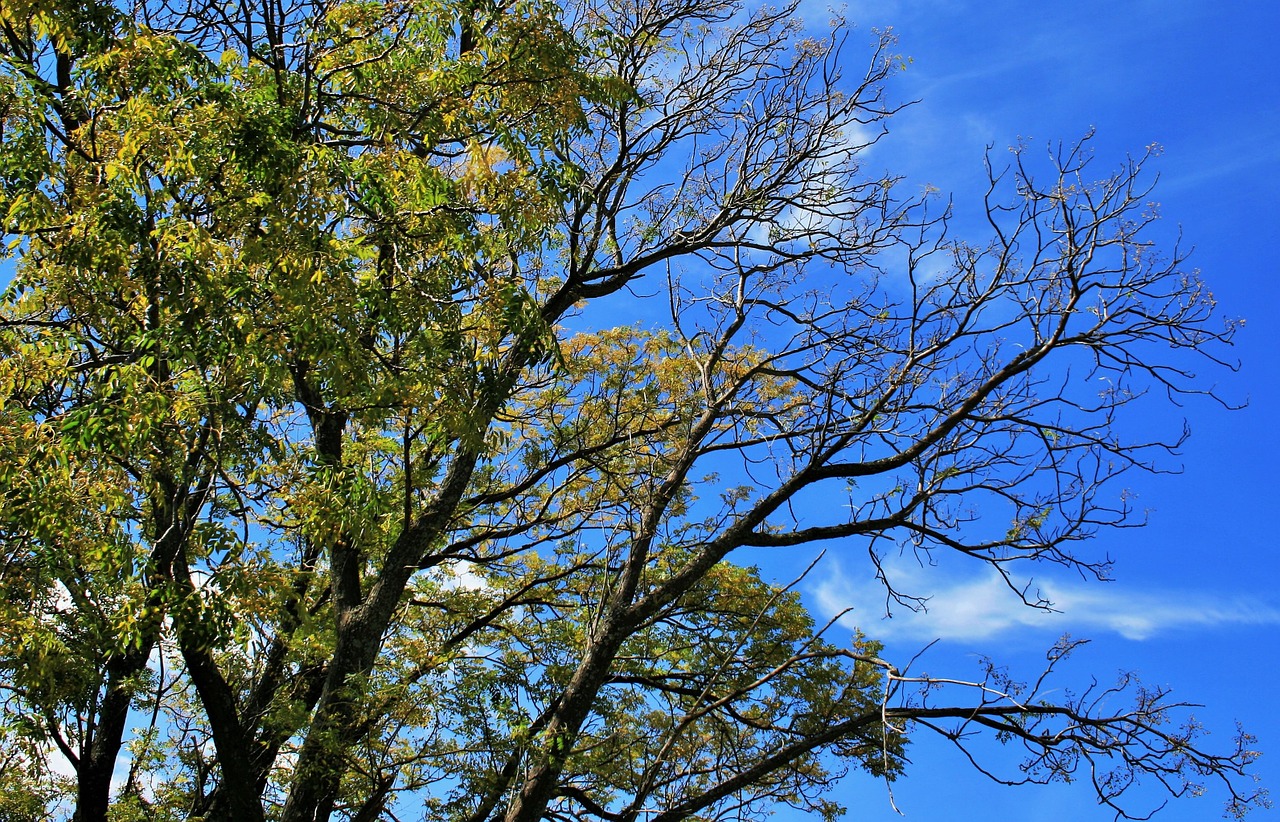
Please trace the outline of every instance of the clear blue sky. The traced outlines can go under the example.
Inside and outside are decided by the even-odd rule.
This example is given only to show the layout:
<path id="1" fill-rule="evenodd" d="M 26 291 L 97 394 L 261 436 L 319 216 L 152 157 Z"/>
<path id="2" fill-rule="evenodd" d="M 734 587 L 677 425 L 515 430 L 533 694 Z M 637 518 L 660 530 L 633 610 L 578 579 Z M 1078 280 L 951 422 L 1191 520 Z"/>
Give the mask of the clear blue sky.
<path id="1" fill-rule="evenodd" d="M 908 186 L 932 185 L 952 194 L 961 220 L 981 207 L 983 146 L 1002 148 L 1022 139 L 1037 148 L 1096 129 L 1096 170 L 1101 175 L 1154 141 L 1165 149 L 1157 165 L 1163 232 L 1172 239 L 1180 229 L 1224 314 L 1247 320 L 1236 349 L 1241 371 L 1219 376 L 1222 393 L 1249 406 L 1233 413 L 1203 402 L 1184 408 L 1194 434 L 1179 459 L 1183 472 L 1176 476 L 1134 476 L 1130 482 L 1151 519 L 1146 529 L 1106 533 L 1090 549 L 1114 557 L 1116 582 L 1099 584 L 1028 568 L 1065 611 L 1056 617 L 1021 610 L 972 564 L 954 563 L 924 570 L 909 568 L 936 597 L 928 615 L 878 619 L 866 561 L 851 553 L 824 564 L 821 582 L 804 583 L 812 609 L 826 614 L 839 603 L 859 605 L 863 630 L 885 638 L 900 657 L 941 636 L 922 664 L 931 673 L 977 674 L 976 657 L 987 653 L 1032 676 L 1045 648 L 1063 631 L 1096 640 L 1076 658 L 1063 681 L 1086 685 L 1091 672 L 1106 684 L 1120 669 L 1137 670 L 1150 684 L 1173 686 L 1176 695 L 1207 706 L 1194 712 L 1224 749 L 1237 719 L 1261 740 L 1257 773 L 1280 796 L 1280 556 L 1274 547 L 1280 453 L 1280 213 L 1280 1 L 1057 2 L 865 1 L 845 8 L 867 40 L 872 27 L 892 26 L 912 63 L 891 86 L 898 99 L 921 101 L 891 123 L 891 135 L 867 157 L 867 170 L 906 174 Z M 909 776 L 894 788 L 901 818 L 890 807 L 884 787 L 864 778 L 849 779 L 836 794 L 859 822 L 900 819 L 959 822 L 999 820 L 1109 820 L 1113 813 L 1093 803 L 1089 786 L 1002 788 L 991 785 L 940 745 L 918 744 Z M 1156 819 L 1183 822 L 1220 818 L 1222 795 L 1173 802 Z M 811 18 L 825 19 L 827 3 L 811 0 Z M 1258 812 L 1258 819 L 1280 818 L 1280 811 Z"/>

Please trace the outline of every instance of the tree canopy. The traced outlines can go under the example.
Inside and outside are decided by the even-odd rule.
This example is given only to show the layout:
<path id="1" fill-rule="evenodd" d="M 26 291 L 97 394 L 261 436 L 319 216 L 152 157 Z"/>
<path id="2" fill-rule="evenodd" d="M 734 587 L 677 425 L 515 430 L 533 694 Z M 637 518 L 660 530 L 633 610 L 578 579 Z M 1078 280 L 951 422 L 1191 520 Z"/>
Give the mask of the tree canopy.
<path id="1" fill-rule="evenodd" d="M 975 730 L 1026 748 L 1025 780 L 1083 780 L 1122 814 L 1128 788 L 1146 778 L 1179 795 L 1213 782 L 1238 814 L 1259 800 L 1247 780 L 1250 738 L 1211 750 L 1162 689 L 1059 690 L 1051 673 L 1073 643 L 1053 647 L 1044 677 L 1020 686 L 993 664 L 979 680 L 918 676 L 883 657 L 872 637 L 839 644 L 805 611 L 796 589 L 734 559 L 743 548 L 783 550 L 820 543 L 877 561 L 890 546 L 963 553 L 1004 573 L 1013 595 L 1044 606 L 1019 583 L 1018 563 L 1049 561 L 1104 575 L 1081 542 L 1134 519 L 1118 478 L 1147 468 L 1178 441 L 1132 440 L 1116 422 L 1135 405 L 1209 392 L 1193 369 L 1220 364 L 1233 331 L 1176 248 L 1161 254 L 1149 241 L 1145 158 L 1099 175 L 1085 142 L 991 166 L 985 239 L 950 239 L 945 210 L 858 166 L 895 111 L 883 88 L 898 64 L 888 34 L 865 46 L 840 19 L 818 33 L 780 10 L 725 0 L 296 0 L 4 1 L 0 8 L 0 204 L 11 277 L 0 308 L 0 819 L 155 820 L 701 820 L 758 819 L 783 804 L 837 818 L 826 790 L 849 768 L 897 778 L 911 737 L 936 731 L 964 746 Z"/>

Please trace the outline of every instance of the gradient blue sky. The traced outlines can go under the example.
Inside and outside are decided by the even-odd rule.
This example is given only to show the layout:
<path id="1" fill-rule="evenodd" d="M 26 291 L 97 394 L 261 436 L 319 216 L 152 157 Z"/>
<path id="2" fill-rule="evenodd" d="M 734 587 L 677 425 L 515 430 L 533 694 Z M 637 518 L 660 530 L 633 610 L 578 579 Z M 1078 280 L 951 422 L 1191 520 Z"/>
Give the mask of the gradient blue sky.
<path id="1" fill-rule="evenodd" d="M 821 616 L 851 604 L 864 631 L 885 639 L 899 658 L 940 637 L 921 664 L 930 673 L 977 674 L 976 657 L 990 655 L 1031 677 L 1047 646 L 1064 631 L 1095 641 L 1074 658 L 1063 683 L 1087 684 L 1092 673 L 1106 684 L 1123 668 L 1205 707 L 1194 712 L 1225 749 L 1237 719 L 1260 739 L 1262 781 L 1280 796 L 1280 638 L 1280 558 L 1274 550 L 1280 449 L 1280 269 L 1280 213 L 1280 1 L 964 2 L 957 0 L 865 0 L 844 9 L 866 40 L 872 27 L 893 27 L 911 64 L 891 85 L 896 99 L 921 101 L 895 118 L 890 135 L 867 156 L 866 168 L 906 174 L 908 186 L 932 185 L 953 195 L 960 222 L 981 207 L 983 147 L 1024 141 L 1036 149 L 1095 130 L 1096 170 L 1100 176 L 1153 142 L 1165 148 L 1157 164 L 1163 233 L 1172 239 L 1179 229 L 1225 314 L 1247 320 L 1237 344 L 1240 372 L 1220 375 L 1222 393 L 1249 406 L 1233 413 L 1203 402 L 1184 408 L 1194 434 L 1180 456 L 1181 475 L 1133 477 L 1138 506 L 1151 510 L 1147 528 L 1104 534 L 1091 549 L 1114 557 L 1116 582 L 1101 584 L 1029 569 L 1064 612 L 1051 616 L 1021 608 L 972 562 L 924 569 L 903 562 L 900 573 L 916 575 L 935 596 L 929 613 L 883 620 L 867 562 L 853 553 L 830 552 L 817 578 L 802 583 L 809 605 Z M 1114 814 L 1094 803 L 1088 786 L 999 788 L 974 773 L 960 756 L 936 743 L 913 747 L 914 766 L 893 791 L 902 818 L 891 807 L 883 784 L 851 777 L 836 794 L 859 822 L 901 819 L 960 822 L 1000 820 L 1109 820 Z M 1168 822 L 1219 819 L 1223 796 L 1213 791 L 1205 798 L 1175 801 L 1155 818 Z M 809 0 L 809 19 L 825 19 L 827 3 Z"/>

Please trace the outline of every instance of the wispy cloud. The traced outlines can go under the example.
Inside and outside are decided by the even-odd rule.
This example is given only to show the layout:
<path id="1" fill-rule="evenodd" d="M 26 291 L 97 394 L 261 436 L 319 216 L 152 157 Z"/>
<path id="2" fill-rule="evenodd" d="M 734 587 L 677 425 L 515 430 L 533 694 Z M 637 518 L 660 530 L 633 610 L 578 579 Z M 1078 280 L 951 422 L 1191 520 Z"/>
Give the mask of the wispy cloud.
<path id="1" fill-rule="evenodd" d="M 1274 171 L 1280 168 L 1280 146 L 1277 141 L 1279 129 L 1273 128 L 1268 129 L 1242 130 L 1233 137 L 1219 139 L 1215 145 L 1192 145 L 1185 148 L 1180 162 L 1171 169 L 1163 172 L 1159 190 L 1161 194 L 1197 188 L 1237 175 L 1264 172 L 1261 179 L 1274 181 Z"/>
<path id="2" fill-rule="evenodd" d="M 860 577 L 847 572 L 836 562 L 827 567 L 824 579 L 810 589 L 821 612 L 829 617 L 851 607 L 839 622 L 849 628 L 859 627 L 872 637 L 885 640 L 930 641 L 935 639 L 967 641 L 994 639 L 1019 631 L 1090 634 L 1113 633 L 1131 640 L 1143 640 L 1176 630 L 1221 628 L 1232 625 L 1280 625 L 1280 608 L 1255 596 L 1172 590 L 1137 590 L 1110 583 L 1063 580 L 1037 580 L 1032 590 L 1053 604 L 1054 612 L 1024 605 L 994 570 L 961 578 L 942 574 L 939 569 L 898 562 L 886 569 L 895 590 L 929 597 L 924 608 L 914 611 L 894 603 L 891 617 L 886 618 L 886 591 L 869 570 Z"/>

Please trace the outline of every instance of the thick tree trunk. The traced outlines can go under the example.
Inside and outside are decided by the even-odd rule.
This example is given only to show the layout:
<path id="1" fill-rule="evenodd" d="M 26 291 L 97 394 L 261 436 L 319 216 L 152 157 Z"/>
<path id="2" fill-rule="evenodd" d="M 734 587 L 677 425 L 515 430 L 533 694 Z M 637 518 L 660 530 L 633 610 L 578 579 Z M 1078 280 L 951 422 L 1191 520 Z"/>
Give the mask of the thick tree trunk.
<path id="1" fill-rule="evenodd" d="M 154 643 L 147 643 L 143 648 L 121 659 L 111 666 L 104 695 L 98 707 L 97 722 L 82 747 L 77 778 L 77 803 L 73 818 L 77 822 L 106 822 L 109 810 L 112 781 L 127 724 L 131 698 L 129 680 L 143 669 Z"/>

